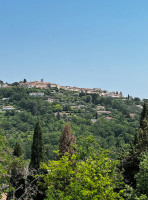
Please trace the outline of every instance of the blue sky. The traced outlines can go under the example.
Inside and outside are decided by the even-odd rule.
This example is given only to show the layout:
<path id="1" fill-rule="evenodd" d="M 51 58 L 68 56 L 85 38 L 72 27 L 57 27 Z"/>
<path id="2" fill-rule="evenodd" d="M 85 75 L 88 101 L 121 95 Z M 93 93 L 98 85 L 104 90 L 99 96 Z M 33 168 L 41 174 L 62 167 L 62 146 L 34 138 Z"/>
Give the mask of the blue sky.
<path id="1" fill-rule="evenodd" d="M 148 1 L 146 0 L 62 0 L 4 0 L 0 2 L 0 79 L 9 83 L 22 80 L 25 78 L 29 81 L 44 79 L 44 80 L 62 85 L 66 85 L 91 88 L 96 87 L 113 91 L 122 91 L 125 96 L 129 94 L 135 97 L 148 98 L 148 11 Z"/>

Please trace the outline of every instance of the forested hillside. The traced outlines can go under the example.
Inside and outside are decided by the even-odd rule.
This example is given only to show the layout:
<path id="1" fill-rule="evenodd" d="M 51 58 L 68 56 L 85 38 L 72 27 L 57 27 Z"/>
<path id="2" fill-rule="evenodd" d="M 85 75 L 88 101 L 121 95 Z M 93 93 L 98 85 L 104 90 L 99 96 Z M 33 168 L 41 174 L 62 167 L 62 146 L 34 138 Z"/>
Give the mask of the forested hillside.
<path id="1" fill-rule="evenodd" d="M 128 148 L 139 125 L 139 117 L 140 115 L 142 102 L 137 98 L 121 98 L 101 97 L 97 94 L 80 93 L 55 89 L 39 89 L 35 88 L 29 89 L 18 86 L 13 86 L 10 88 L 0 88 L 0 134 L 6 136 L 9 145 L 12 149 L 15 145 L 16 141 L 20 142 L 26 159 L 30 158 L 30 148 L 32 143 L 32 139 L 34 127 L 38 118 L 40 121 L 43 133 L 43 139 L 45 146 L 47 157 L 49 159 L 56 157 L 52 150 L 58 150 L 58 145 L 59 137 L 66 121 L 69 123 L 74 134 L 79 143 L 83 137 L 93 136 L 101 148 L 112 149 L 114 155 L 118 152 L 121 147 Z M 12 108 L 6 107 L 8 106 L 13 106 Z"/>
<path id="2" fill-rule="evenodd" d="M 0 194 L 5 193 L 8 199 L 22 200 L 26 199 L 31 200 L 56 200 L 91 200 L 89 199 L 108 200 L 148 200 L 147 186 L 147 182 L 148 157 L 147 153 L 148 147 L 148 106 L 146 101 L 142 101 L 138 98 L 126 97 L 117 98 L 107 97 L 103 97 L 96 93 L 89 94 L 82 92 L 66 91 L 62 89 L 54 88 L 43 89 L 35 88 L 26 88 L 13 83 L 10 87 L 4 88 L 0 88 L 0 169 Z"/>

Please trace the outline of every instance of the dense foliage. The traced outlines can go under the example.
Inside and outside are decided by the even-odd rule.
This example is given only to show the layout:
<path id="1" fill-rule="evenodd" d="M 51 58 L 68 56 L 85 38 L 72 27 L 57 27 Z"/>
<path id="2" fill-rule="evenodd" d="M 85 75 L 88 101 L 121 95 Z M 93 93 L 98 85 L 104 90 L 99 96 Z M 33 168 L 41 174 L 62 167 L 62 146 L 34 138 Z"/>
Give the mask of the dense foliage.
<path id="1" fill-rule="evenodd" d="M 74 200 L 72 199 L 79 200 L 86 200 L 95 199 L 102 200 L 106 199 L 108 200 L 123 199 L 122 196 L 125 191 L 119 188 L 122 184 L 120 177 L 116 169 L 117 162 L 112 160 L 108 157 L 107 152 L 103 151 L 100 148 L 98 155 L 94 155 L 90 157 L 87 157 L 85 161 L 78 161 L 76 155 L 71 156 L 69 153 L 65 154 L 60 160 L 56 161 L 49 161 L 48 166 L 44 164 L 42 166 L 43 169 L 46 169 L 50 172 L 46 175 L 44 175 L 44 180 L 48 187 L 46 192 L 47 196 L 47 200 L 61 199 L 66 200 Z"/>
<path id="2" fill-rule="evenodd" d="M 9 88 L 0 88 L 0 188 L 0 193 L 7 193 L 7 200 L 12 199 L 57 199 L 62 200 L 75 199 L 90 200 L 88 199 L 111 200 L 116 199 L 139 200 L 148 200 L 147 186 L 148 184 L 147 177 L 147 169 L 148 131 L 148 109 L 146 101 L 144 103 L 138 98 L 120 98 L 102 97 L 97 94 L 78 93 L 55 88 L 51 89 L 24 88 L 15 83 Z M 143 108 L 141 113 L 142 104 Z"/>
<path id="3" fill-rule="evenodd" d="M 134 139 L 135 130 L 139 127 L 139 117 L 140 115 L 142 102 L 138 98 L 130 99 L 123 98 L 117 99 L 109 97 L 102 97 L 97 94 L 88 94 L 62 90 L 50 89 L 43 90 L 35 88 L 31 88 L 29 89 L 17 86 L 14 86 L 10 88 L 0 88 L 0 107 L 1 111 L 0 118 L 0 134 L 6 136 L 10 147 L 14 148 L 16 142 L 19 141 L 21 145 L 23 154 L 24 154 L 26 159 L 30 158 L 33 134 L 35 125 L 39 118 L 41 123 L 46 154 L 48 159 L 52 159 L 56 157 L 56 155 L 53 151 L 58 149 L 60 135 L 66 121 L 70 124 L 72 131 L 78 142 L 80 135 L 87 136 L 93 135 L 101 147 L 106 149 L 111 148 L 114 152 L 115 157 L 123 145 L 128 150 L 130 142 Z M 42 92 L 45 96 L 32 96 L 29 94 L 34 92 L 37 93 Z M 9 105 L 13 106 L 14 110 L 3 110 L 3 106 L 7 106 Z M 109 111 L 109 113 L 104 113 L 101 111 Z M 47 101 L 53 99 L 52 103 Z"/>

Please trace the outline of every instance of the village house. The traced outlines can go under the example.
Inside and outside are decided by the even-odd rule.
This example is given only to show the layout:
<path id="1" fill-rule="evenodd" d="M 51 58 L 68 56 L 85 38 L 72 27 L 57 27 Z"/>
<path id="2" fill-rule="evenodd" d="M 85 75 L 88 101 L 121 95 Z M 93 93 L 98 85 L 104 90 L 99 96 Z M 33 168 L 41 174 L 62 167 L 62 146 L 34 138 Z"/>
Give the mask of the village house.
<path id="1" fill-rule="evenodd" d="M 139 108 L 142 109 L 144 107 L 141 105 L 135 105 Z"/>
<path id="2" fill-rule="evenodd" d="M 7 84 L 5 82 L 4 84 L 0 84 L 0 88 L 6 88 L 11 87 Z"/>
<path id="3" fill-rule="evenodd" d="M 112 120 L 114 118 L 110 117 L 104 117 L 104 119 L 108 120 Z"/>
<path id="4" fill-rule="evenodd" d="M 8 100 L 10 99 L 8 98 L 2 98 L 3 101 Z"/>
<path id="5" fill-rule="evenodd" d="M 96 108 L 98 110 L 105 110 L 105 107 L 103 106 L 98 105 Z"/>
<path id="6" fill-rule="evenodd" d="M 51 84 L 48 84 L 50 88 L 56 88 L 60 89 L 60 86 L 58 84 L 54 84 L 50 83 Z"/>
<path id="7" fill-rule="evenodd" d="M 68 90 L 72 87 L 68 86 L 61 86 L 61 88 L 65 90 Z"/>
<path id="8" fill-rule="evenodd" d="M 68 117 L 72 116 L 71 115 L 71 113 L 67 112 L 59 112 L 60 117 L 61 116 L 65 116 L 64 115 Z M 55 115 L 56 117 L 58 114 L 58 112 L 56 112 Z"/>
<path id="9" fill-rule="evenodd" d="M 55 101 L 54 99 L 50 98 L 48 98 L 47 102 L 52 103 Z"/>
<path id="10" fill-rule="evenodd" d="M 72 109 L 81 109 L 81 108 L 80 104 L 79 106 L 71 106 Z"/>
<path id="11" fill-rule="evenodd" d="M 109 111 L 97 111 L 98 114 L 111 114 L 111 112 Z"/>
<path id="12" fill-rule="evenodd" d="M 95 92 L 102 92 L 101 88 L 93 88 L 92 91 Z"/>
<path id="13" fill-rule="evenodd" d="M 44 96 L 44 93 L 29 93 L 30 96 Z"/>
<path id="14" fill-rule="evenodd" d="M 7 106 L 3 106 L 3 108 L 1 109 L 6 110 L 13 110 L 14 108 L 15 107 L 9 105 Z"/>
<path id="15" fill-rule="evenodd" d="M 91 119 L 91 122 L 94 123 L 98 120 L 96 119 Z"/>
<path id="16" fill-rule="evenodd" d="M 132 117 L 135 117 L 135 115 L 136 114 L 132 113 L 131 112 L 130 117 L 134 118 Z"/>
<path id="17" fill-rule="evenodd" d="M 23 83 L 24 82 L 20 82 L 19 84 L 24 87 L 30 88 L 34 88 L 35 86 L 35 88 L 46 89 L 49 87 L 53 88 L 54 87 L 58 87 L 59 89 L 59 85 L 57 84 L 53 84 L 49 82 L 44 82 L 44 78 L 43 80 L 42 78 L 40 82 L 36 81 Z"/>

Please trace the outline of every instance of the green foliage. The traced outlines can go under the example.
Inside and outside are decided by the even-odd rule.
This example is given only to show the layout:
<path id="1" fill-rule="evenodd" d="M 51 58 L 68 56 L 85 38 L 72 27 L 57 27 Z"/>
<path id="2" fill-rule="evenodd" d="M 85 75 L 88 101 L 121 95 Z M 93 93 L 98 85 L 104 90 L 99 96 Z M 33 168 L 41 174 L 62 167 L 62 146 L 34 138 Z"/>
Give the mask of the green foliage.
<path id="1" fill-rule="evenodd" d="M 137 190 L 142 194 L 144 194 L 148 196 L 148 153 L 147 153 L 145 154 L 144 154 L 139 165 L 139 172 L 136 174 L 135 179 L 136 177 L 136 182 Z"/>
<path id="2" fill-rule="evenodd" d="M 20 157 L 22 155 L 21 146 L 20 148 L 20 143 L 16 142 L 14 149 L 13 155 L 17 157 Z"/>
<path id="3" fill-rule="evenodd" d="M 108 157 L 108 153 L 100 149 L 98 156 L 95 153 L 92 157 L 88 157 L 85 161 L 77 161 L 76 155 L 65 154 L 60 160 L 56 161 L 49 161 L 48 166 L 42 163 L 42 168 L 47 170 L 49 173 L 43 176 L 45 183 L 48 187 L 46 192 L 47 200 L 57 199 L 70 200 L 68 199 L 83 200 L 97 199 L 101 200 L 108 199 L 108 200 L 123 199 L 121 195 L 125 192 L 119 188 L 122 184 L 121 178 L 116 170 L 116 166 L 118 162 L 112 160 Z"/>
<path id="4" fill-rule="evenodd" d="M 36 124 L 34 131 L 33 140 L 33 142 L 31 152 L 31 157 L 30 168 L 32 168 L 38 170 L 41 162 L 45 161 L 45 156 L 44 147 L 42 139 L 42 133 L 41 128 L 39 122 L 39 120 Z"/>
<path id="5" fill-rule="evenodd" d="M 6 146 L 6 139 L 4 137 L 0 136 L 0 194 L 1 194 L 4 188 L 3 189 L 3 185 L 7 184 L 8 178 L 9 162 L 11 158 L 8 153 Z"/>
<path id="6" fill-rule="evenodd" d="M 8 181 L 9 186 L 7 194 L 7 200 L 11 200 L 12 198 L 15 199 L 23 199 L 25 192 L 25 178 L 24 180 L 25 174 L 25 167 L 26 163 L 23 159 L 23 157 L 15 157 L 10 161 L 9 162 L 9 168 L 10 178 L 9 183 Z"/>
<path id="7" fill-rule="evenodd" d="M 95 94 L 79 94 L 76 92 L 66 91 L 61 89 L 58 91 L 51 89 L 25 88 L 18 86 L 14 86 L 10 88 L 0 88 L 0 110 L 3 106 L 12 105 L 16 108 L 11 111 L 2 111 L 0 115 L 0 128 L 4 130 L 8 140 L 8 145 L 12 148 L 15 146 L 16 140 L 21 142 L 22 151 L 26 159 L 30 159 L 30 150 L 33 133 L 37 118 L 42 119 L 41 124 L 43 131 L 43 141 L 47 148 L 48 149 L 52 149 L 48 155 L 48 159 L 52 159 L 56 157 L 52 151 L 58 149 L 58 143 L 61 132 L 66 121 L 70 124 L 72 131 L 77 139 L 81 136 L 85 137 L 93 135 L 101 147 L 106 149 L 111 148 L 114 152 L 114 157 L 123 145 L 125 149 L 128 149 L 130 141 L 133 140 L 135 131 L 138 126 L 140 109 L 137 104 L 141 106 L 142 102 L 138 100 L 115 99 L 110 97 L 105 98 Z M 104 119 L 107 115 L 97 113 L 97 105 L 106 107 L 104 108 L 112 113 L 108 115 L 113 119 L 110 120 Z M 42 92 L 46 95 L 42 97 L 28 95 L 32 92 Z M 47 103 L 48 98 L 54 99 L 54 103 Z M 135 117 L 131 118 L 128 114 L 135 113 Z M 9 99 L 2 100 L 2 98 L 7 98 Z M 97 120 L 92 123 L 95 118 Z"/>
<path id="8" fill-rule="evenodd" d="M 144 103 L 142 112 L 141 116 L 140 127 L 139 131 L 135 134 L 135 139 L 133 143 L 131 143 L 131 147 L 129 151 L 129 153 L 123 153 L 120 159 L 121 159 L 121 163 L 120 167 L 124 169 L 124 175 L 126 183 L 129 184 L 135 188 L 136 188 L 136 183 L 135 176 L 139 171 L 139 165 L 142 153 L 146 153 L 144 152 L 148 151 L 148 130 L 147 107 L 146 103 Z"/>
<path id="9" fill-rule="evenodd" d="M 148 118 L 148 106 L 146 102 L 144 102 L 143 109 L 141 113 L 140 124 L 140 128 L 144 129 L 145 128 L 145 124 L 144 120 L 146 120 L 147 122 Z"/>

